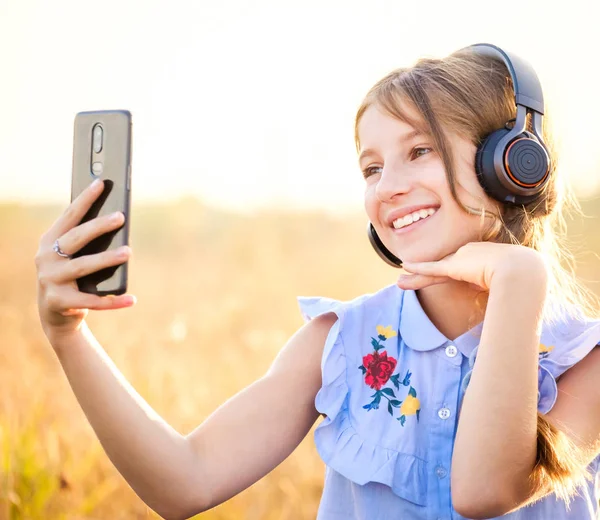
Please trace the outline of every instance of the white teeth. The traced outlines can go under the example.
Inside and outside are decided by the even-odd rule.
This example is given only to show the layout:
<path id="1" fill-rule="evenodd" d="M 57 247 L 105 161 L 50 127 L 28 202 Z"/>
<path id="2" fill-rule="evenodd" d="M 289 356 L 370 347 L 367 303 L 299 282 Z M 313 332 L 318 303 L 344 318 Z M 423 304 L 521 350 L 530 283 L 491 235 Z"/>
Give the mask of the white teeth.
<path id="1" fill-rule="evenodd" d="M 427 218 L 435 213 L 437 209 L 431 208 L 427 208 L 416 211 L 401 218 L 397 219 L 393 222 L 393 226 L 395 229 L 399 229 L 418 221 L 418 220 Z"/>

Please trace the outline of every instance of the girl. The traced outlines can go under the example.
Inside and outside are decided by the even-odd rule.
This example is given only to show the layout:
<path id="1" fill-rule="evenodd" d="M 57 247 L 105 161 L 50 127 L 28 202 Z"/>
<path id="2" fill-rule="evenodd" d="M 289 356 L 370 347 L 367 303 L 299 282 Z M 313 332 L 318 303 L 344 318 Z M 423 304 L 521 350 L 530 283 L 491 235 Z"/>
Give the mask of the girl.
<path id="1" fill-rule="evenodd" d="M 187 518 L 229 499 L 268 473 L 293 451 L 320 415 L 325 416 L 315 432 L 316 446 L 327 467 L 319 520 L 461 519 L 466 518 L 555 519 L 594 519 L 598 508 L 598 440 L 600 429 L 600 348 L 600 320 L 591 319 L 592 298 L 560 264 L 566 257 L 556 232 L 568 196 L 558 176 L 547 127 L 541 127 L 541 91 L 525 63 L 490 46 L 466 48 L 440 60 L 422 59 L 411 68 L 395 70 L 371 88 L 357 114 L 355 130 L 371 240 L 385 260 L 398 266 L 402 257 L 406 271 L 395 284 L 345 303 L 325 298 L 299 298 L 306 324 L 291 337 L 264 376 L 218 409 L 189 435 L 180 435 L 161 419 L 125 381 L 84 322 L 88 309 L 116 309 L 136 303 L 131 295 L 103 298 L 77 292 L 75 278 L 127 260 L 130 250 L 69 258 L 90 240 L 123 224 L 122 214 L 77 225 L 104 186 L 95 181 L 42 236 L 37 257 L 40 321 L 75 393 L 108 456 L 142 500 L 167 519 Z M 497 161 L 496 146 L 504 150 Z"/>

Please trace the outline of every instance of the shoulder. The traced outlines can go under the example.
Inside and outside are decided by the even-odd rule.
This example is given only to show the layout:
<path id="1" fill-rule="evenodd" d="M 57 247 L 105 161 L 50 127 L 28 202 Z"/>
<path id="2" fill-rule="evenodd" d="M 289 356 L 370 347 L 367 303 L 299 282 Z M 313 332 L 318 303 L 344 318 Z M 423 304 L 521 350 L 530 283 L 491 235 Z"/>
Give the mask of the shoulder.
<path id="1" fill-rule="evenodd" d="M 305 322 L 288 341 L 279 352 L 273 364 L 269 370 L 270 375 L 284 373 L 288 374 L 293 371 L 320 382 L 322 360 L 333 347 L 340 342 L 340 333 L 342 329 L 342 324 L 348 312 L 370 306 L 375 302 L 380 301 L 381 297 L 391 290 L 389 286 L 373 294 L 364 294 L 347 301 L 333 299 L 328 297 L 312 296 L 299 296 L 297 299 L 302 316 Z"/>

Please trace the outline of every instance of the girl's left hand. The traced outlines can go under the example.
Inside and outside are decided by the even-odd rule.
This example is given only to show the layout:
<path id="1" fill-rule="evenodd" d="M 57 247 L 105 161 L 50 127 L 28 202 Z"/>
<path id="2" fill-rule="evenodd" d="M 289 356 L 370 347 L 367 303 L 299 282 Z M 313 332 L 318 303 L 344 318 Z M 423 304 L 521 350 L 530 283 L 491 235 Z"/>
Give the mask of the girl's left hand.
<path id="1" fill-rule="evenodd" d="M 398 278 L 397 285 L 403 289 L 417 290 L 432 285 L 454 280 L 466 282 L 474 285 L 485 291 L 489 291 L 494 277 L 500 274 L 519 281 L 535 281 L 541 275 L 545 281 L 547 274 L 547 267 L 541 254 L 531 248 L 524 246 L 491 242 L 471 242 L 461 247 L 454 253 L 438 261 L 413 263 L 403 262 L 403 268 L 411 274 L 402 275 Z"/>

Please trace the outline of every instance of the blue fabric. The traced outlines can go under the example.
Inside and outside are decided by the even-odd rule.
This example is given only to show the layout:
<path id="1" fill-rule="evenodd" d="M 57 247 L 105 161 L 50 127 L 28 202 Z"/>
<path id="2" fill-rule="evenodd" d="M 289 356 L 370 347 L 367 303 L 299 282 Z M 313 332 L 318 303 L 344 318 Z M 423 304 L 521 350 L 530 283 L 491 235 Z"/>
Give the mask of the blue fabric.
<path id="1" fill-rule="evenodd" d="M 314 432 L 317 450 L 326 465 L 325 483 L 318 515 L 319 520 L 363 520 L 430 519 L 464 520 L 452 507 L 450 489 L 451 454 L 457 426 L 457 413 L 475 363 L 482 323 L 451 342 L 438 331 L 423 310 L 414 291 L 403 291 L 394 284 L 379 291 L 344 302 L 320 297 L 298 297 L 303 319 L 308 320 L 327 312 L 335 313 L 338 319 L 328 334 L 322 358 L 322 386 L 315 399 L 316 409 L 326 416 Z M 565 315 L 556 321 L 544 324 L 541 337 L 539 371 L 538 410 L 546 414 L 555 403 L 557 396 L 556 379 L 590 352 L 600 340 L 600 321 L 576 320 Z M 597 458 L 589 467 L 596 480 L 582 488 L 568 507 L 553 494 L 534 504 L 502 517 L 510 520 L 551 519 L 596 519 L 600 485 Z"/>

